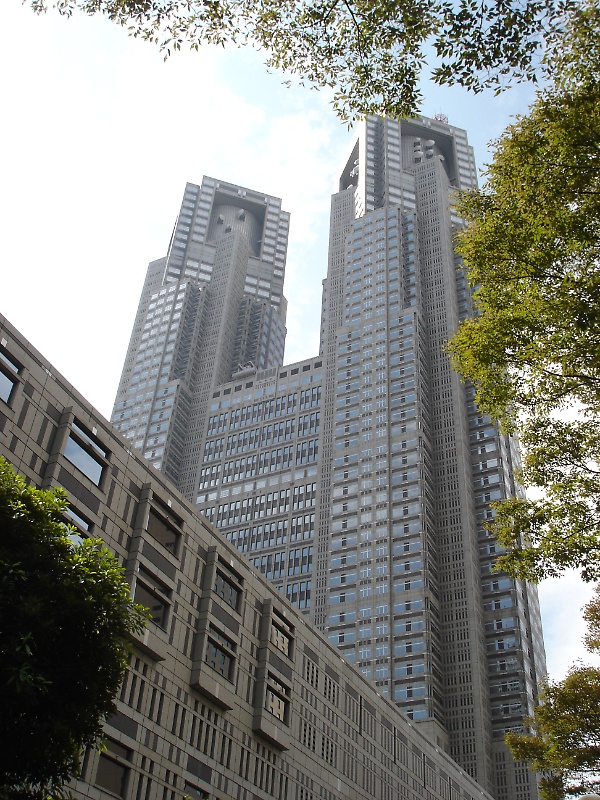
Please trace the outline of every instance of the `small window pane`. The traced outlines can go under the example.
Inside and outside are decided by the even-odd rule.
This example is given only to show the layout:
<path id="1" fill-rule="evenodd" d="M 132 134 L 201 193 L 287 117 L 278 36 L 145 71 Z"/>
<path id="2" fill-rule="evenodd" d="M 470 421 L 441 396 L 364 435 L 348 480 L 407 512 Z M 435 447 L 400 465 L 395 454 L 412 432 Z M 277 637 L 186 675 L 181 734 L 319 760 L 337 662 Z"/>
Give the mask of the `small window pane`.
<path id="1" fill-rule="evenodd" d="M 286 702 L 271 690 L 267 687 L 265 709 L 278 719 L 285 721 Z"/>
<path id="2" fill-rule="evenodd" d="M 104 464 L 82 447 L 83 446 L 70 435 L 65 448 L 65 457 L 94 483 L 99 486 L 101 480 Z"/>
<path id="3" fill-rule="evenodd" d="M 150 611 L 152 621 L 161 627 L 165 627 L 168 605 L 160 596 L 138 581 L 136 585 L 135 594 L 135 602 L 147 607 Z"/>
<path id="4" fill-rule="evenodd" d="M 215 583 L 213 587 L 214 591 L 229 605 L 237 611 L 240 593 L 239 589 L 221 573 L 217 571 L 216 576 Z"/>
<path id="5" fill-rule="evenodd" d="M 289 689 L 276 678 L 272 673 L 268 673 L 265 700 L 265 709 L 274 716 L 287 724 L 288 720 L 289 704 Z"/>
<path id="6" fill-rule="evenodd" d="M 287 656 L 290 656 L 290 647 L 291 639 L 289 635 L 276 625 L 272 623 L 271 628 L 271 633 L 270 640 L 277 648 Z"/>
<path id="7" fill-rule="evenodd" d="M 71 526 L 75 526 L 76 530 L 71 529 L 68 533 L 69 538 L 73 545 L 79 545 L 87 538 L 86 534 L 91 532 L 92 526 L 91 522 L 74 511 L 72 507 L 65 509 L 65 514 L 66 520 Z"/>
<path id="8" fill-rule="evenodd" d="M 69 522 L 70 522 L 81 530 L 84 531 L 89 532 L 91 528 L 92 524 L 91 522 L 78 514 L 72 507 L 68 507 L 65 511 L 65 513 L 69 518 Z"/>
<path id="9" fill-rule="evenodd" d="M 12 370 L 16 373 L 20 371 L 19 365 L 14 361 L 4 352 L 0 348 L 0 360 Z"/>
<path id="10" fill-rule="evenodd" d="M 72 424 L 73 429 L 84 442 L 88 444 L 95 449 L 98 453 L 104 457 L 107 457 L 107 452 L 104 448 L 94 436 L 88 433 L 78 425 L 75 423 Z"/>
<path id="11" fill-rule="evenodd" d="M 176 552 L 179 533 L 150 508 L 147 530 L 149 534 L 166 548 L 174 553 Z"/>
<path id="12" fill-rule="evenodd" d="M 114 794 L 123 797 L 125 796 L 128 768 L 122 764 L 114 760 L 107 755 L 102 753 L 99 758 L 98 768 L 96 778 L 96 785 L 101 787 Z"/>
<path id="13" fill-rule="evenodd" d="M 209 628 L 209 636 L 206 642 L 204 660 L 210 667 L 231 681 L 234 662 L 233 652 L 235 651 L 235 644 L 211 625 Z"/>
<path id="14" fill-rule="evenodd" d="M 209 639 L 207 641 L 205 653 L 205 661 L 211 668 L 229 680 L 231 675 L 233 660 L 221 647 Z"/>
<path id="15" fill-rule="evenodd" d="M 8 403 L 11 393 L 16 382 L 7 375 L 4 372 L 0 371 L 0 397 L 4 402 Z"/>
<path id="16" fill-rule="evenodd" d="M 194 800 L 209 800 L 209 794 L 206 792 L 192 785 L 186 781 L 185 786 L 185 795 L 188 796 Z"/>

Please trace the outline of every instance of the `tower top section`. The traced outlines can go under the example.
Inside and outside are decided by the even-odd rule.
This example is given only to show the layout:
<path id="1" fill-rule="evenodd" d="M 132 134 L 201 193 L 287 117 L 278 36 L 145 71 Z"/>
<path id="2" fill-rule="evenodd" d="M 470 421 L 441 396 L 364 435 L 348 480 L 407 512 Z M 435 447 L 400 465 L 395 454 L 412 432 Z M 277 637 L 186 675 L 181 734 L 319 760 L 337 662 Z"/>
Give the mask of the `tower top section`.
<path id="1" fill-rule="evenodd" d="M 269 283 L 277 287 L 278 302 L 284 302 L 282 294 L 289 225 L 289 213 L 282 210 L 280 198 L 206 176 L 201 185 L 187 184 L 169 248 L 165 273 L 165 281 L 195 277 L 195 272 L 206 258 L 206 248 L 213 246 L 227 234 L 238 232 L 248 247 L 250 259 L 248 266 L 249 274 L 255 274 L 258 279 L 268 277 Z"/>
<path id="2" fill-rule="evenodd" d="M 369 117 L 361 123 L 353 147 L 340 175 L 339 192 L 355 187 L 357 216 L 385 205 L 396 205 L 400 203 L 410 175 L 414 174 L 420 164 L 436 158 L 442 163 L 450 185 L 458 189 L 472 188 L 477 184 L 475 163 L 472 149 L 468 144 L 466 132 L 449 124 L 445 115 L 439 114 L 434 118 L 418 117 L 401 121 L 380 117 Z"/>

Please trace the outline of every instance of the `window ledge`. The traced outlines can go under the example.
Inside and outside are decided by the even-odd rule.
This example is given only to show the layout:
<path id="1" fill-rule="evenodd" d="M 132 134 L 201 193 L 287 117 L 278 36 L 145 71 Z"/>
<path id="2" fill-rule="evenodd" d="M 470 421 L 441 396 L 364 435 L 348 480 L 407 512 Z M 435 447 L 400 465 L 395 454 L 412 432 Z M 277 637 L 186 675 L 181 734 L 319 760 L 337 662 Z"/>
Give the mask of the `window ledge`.
<path id="1" fill-rule="evenodd" d="M 130 634 L 130 638 L 133 644 L 156 661 L 162 661 L 166 660 L 167 654 L 167 643 L 161 639 L 159 635 L 147 626 L 141 634 Z"/>

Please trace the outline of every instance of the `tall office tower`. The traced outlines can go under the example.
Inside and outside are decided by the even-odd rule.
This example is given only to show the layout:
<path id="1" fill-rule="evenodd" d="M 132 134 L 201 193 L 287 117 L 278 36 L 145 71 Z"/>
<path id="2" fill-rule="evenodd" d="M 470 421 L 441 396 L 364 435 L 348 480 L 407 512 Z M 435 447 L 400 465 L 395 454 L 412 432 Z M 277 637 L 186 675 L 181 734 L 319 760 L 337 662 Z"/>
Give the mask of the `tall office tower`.
<path id="1" fill-rule="evenodd" d="M 441 120 L 416 119 L 402 122 L 371 117 L 362 126 L 341 173 L 339 190 L 332 198 L 328 275 L 324 282 L 320 355 L 286 367 L 264 359 L 245 371 L 215 370 L 221 353 L 214 331 L 224 324 L 218 315 L 230 302 L 224 287 L 209 329 L 186 341 L 185 357 L 203 371 L 201 400 L 187 383 L 183 406 L 195 410 L 186 417 L 171 416 L 170 426 L 183 432 L 184 491 L 210 521 L 317 626 L 364 675 L 499 800 L 529 800 L 536 796 L 535 778 L 521 765 L 514 765 L 503 743 L 504 734 L 530 714 L 545 665 L 536 590 L 492 571 L 496 549 L 483 524 L 492 515 L 489 502 L 518 492 L 512 475 L 519 458 L 513 443 L 476 411 L 472 393 L 453 372 L 444 348 L 460 319 L 473 312 L 469 289 L 453 248 L 453 232 L 462 224 L 451 209 L 455 192 L 476 184 L 475 164 L 465 133 Z M 171 338 L 168 322 L 157 312 L 157 323 L 141 315 L 137 334 Z M 177 276 L 163 266 L 160 286 L 150 286 L 146 315 Z M 222 260 L 221 286 L 237 285 L 233 261 Z M 230 317 L 238 327 L 245 313 L 236 309 Z M 136 355 L 140 369 L 159 367 Z M 146 403 L 140 390 L 121 388 Z M 168 383 L 151 396 L 161 402 Z M 212 220 L 217 211 L 207 203 L 205 212 Z M 115 421 L 128 410 L 117 407 Z M 199 282 L 193 274 L 188 291 Z"/>
<path id="2" fill-rule="evenodd" d="M 188 497 L 194 495 L 205 427 L 207 400 L 213 388 L 234 376 L 247 377 L 257 370 L 277 366 L 283 362 L 286 307 L 283 286 L 289 219 L 279 199 L 205 177 L 201 187 L 188 183 L 166 258 L 150 263 L 145 281 L 112 416 L 115 427 Z"/>
<path id="3" fill-rule="evenodd" d="M 319 520 L 317 548 L 315 618 L 351 661 L 414 719 L 422 719 L 429 732 L 470 774 L 499 797 L 527 798 L 535 793 L 535 779 L 522 768 L 513 766 L 503 744 L 504 733 L 531 712 L 544 659 L 537 595 L 530 587 L 491 572 L 496 547 L 483 528 L 491 500 L 514 494 L 515 447 L 474 406 L 472 393 L 451 368 L 444 346 L 463 316 L 472 313 L 470 294 L 451 240 L 460 221 L 451 211 L 454 192 L 475 185 L 475 164 L 464 132 L 440 120 L 419 119 L 401 122 L 373 117 L 362 128 L 332 200 L 329 267 L 322 333 L 325 376 L 320 445 Z"/>

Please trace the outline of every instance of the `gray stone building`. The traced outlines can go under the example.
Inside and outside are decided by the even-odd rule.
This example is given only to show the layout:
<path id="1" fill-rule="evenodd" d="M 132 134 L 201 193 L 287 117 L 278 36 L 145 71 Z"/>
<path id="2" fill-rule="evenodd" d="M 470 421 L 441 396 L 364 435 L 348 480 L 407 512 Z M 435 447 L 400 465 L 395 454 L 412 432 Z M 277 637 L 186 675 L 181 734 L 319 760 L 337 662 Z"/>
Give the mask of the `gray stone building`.
<path id="1" fill-rule="evenodd" d="M 206 800 L 398 800 L 491 800 L 490 795 L 350 664 L 263 576 L 156 470 L 0 315 L 0 453 L 35 486 L 65 488 L 70 502 L 69 520 L 83 536 L 99 536 L 123 563 L 135 599 L 151 608 L 151 619 L 144 634 L 133 639 L 130 666 L 117 700 L 117 711 L 106 723 L 106 750 L 85 752 L 82 777 L 72 785 L 75 797 L 93 800 L 180 800 L 185 797 Z"/>
<path id="2" fill-rule="evenodd" d="M 523 718 L 532 712 L 545 663 L 536 589 L 492 571 L 497 547 L 483 525 L 492 515 L 490 501 L 515 494 L 516 446 L 475 409 L 472 392 L 452 370 L 444 348 L 460 319 L 472 313 L 470 292 L 451 238 L 462 222 L 452 210 L 454 192 L 476 186 L 475 165 L 465 132 L 440 119 L 393 120 L 370 117 L 362 126 L 341 169 L 338 192 L 332 197 L 328 274 L 324 282 L 320 355 L 296 364 L 283 366 L 285 303 L 282 290 L 288 220 L 277 199 L 207 178 L 199 188 L 188 184 L 167 259 L 151 263 L 113 415 L 115 426 L 181 489 L 183 493 L 356 667 L 489 791 L 501 800 L 525 800 L 536 795 L 535 778 L 521 765 L 514 765 L 503 743 L 505 731 L 522 727 Z"/>

